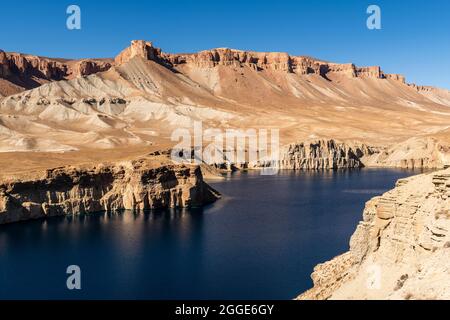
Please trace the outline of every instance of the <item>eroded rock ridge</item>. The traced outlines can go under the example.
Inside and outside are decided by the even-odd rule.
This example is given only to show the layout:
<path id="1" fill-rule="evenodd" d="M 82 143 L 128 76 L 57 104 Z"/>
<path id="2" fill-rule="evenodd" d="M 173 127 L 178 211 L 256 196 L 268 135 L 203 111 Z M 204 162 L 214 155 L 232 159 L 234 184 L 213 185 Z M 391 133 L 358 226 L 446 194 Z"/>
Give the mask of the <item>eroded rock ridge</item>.
<path id="1" fill-rule="evenodd" d="M 350 241 L 350 251 L 316 267 L 312 275 L 314 287 L 300 296 L 299 299 L 450 299 L 450 169 L 399 180 L 394 189 L 367 202 L 362 219 Z"/>
<path id="2" fill-rule="evenodd" d="M 202 173 L 199 167 L 167 164 L 155 165 L 149 159 L 142 159 L 112 164 L 101 164 L 94 166 L 64 167 L 47 170 L 42 177 L 29 179 L 18 179 L 0 184 L 0 224 L 45 217 L 105 211 L 109 212 L 126 209 L 138 211 L 153 209 L 175 208 L 200 206 L 218 200 L 219 194 L 203 181 Z"/>

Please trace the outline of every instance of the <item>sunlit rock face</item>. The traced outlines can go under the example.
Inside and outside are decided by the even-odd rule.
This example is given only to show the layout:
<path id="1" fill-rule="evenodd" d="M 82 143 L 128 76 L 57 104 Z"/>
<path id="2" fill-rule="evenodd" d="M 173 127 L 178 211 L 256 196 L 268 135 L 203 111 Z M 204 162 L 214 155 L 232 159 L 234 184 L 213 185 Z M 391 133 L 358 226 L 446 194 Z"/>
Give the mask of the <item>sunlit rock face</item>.
<path id="1" fill-rule="evenodd" d="M 330 169 L 361 168 L 364 167 L 358 156 L 360 149 L 355 149 L 344 143 L 338 143 L 333 140 L 318 140 L 320 141 L 315 141 L 297 144 L 292 144 L 283 149 L 280 164 L 281 169 L 307 170 Z"/>
<path id="2" fill-rule="evenodd" d="M 39 178 L 10 181 L 0 184 L 0 224 L 38 218 L 70 214 L 88 213 L 102 211 L 113 211 L 127 209 L 138 211 L 154 209 L 193 207 L 212 202 L 219 198 L 219 194 L 204 182 L 200 168 L 193 166 L 172 165 L 168 164 L 156 165 L 148 158 L 113 164 L 101 164 L 94 166 L 64 167 L 48 170 Z"/>
<path id="3" fill-rule="evenodd" d="M 299 296 L 299 299 L 450 299 L 450 169 L 433 173 L 416 176 L 398 181 L 394 189 L 367 202 L 362 219 L 350 241 L 350 251 L 315 267 L 312 277 L 314 284 L 313 288 Z"/>
<path id="4" fill-rule="evenodd" d="M 100 72 L 106 71 L 112 67 L 113 63 L 112 59 L 82 59 L 76 60 L 49 58 L 26 54 L 11 52 L 5 52 L 0 49 L 0 80 L 3 79 L 4 84 L 0 82 L 0 94 L 5 96 L 38 87 L 43 84 L 54 81 L 67 80 L 89 75 Z"/>

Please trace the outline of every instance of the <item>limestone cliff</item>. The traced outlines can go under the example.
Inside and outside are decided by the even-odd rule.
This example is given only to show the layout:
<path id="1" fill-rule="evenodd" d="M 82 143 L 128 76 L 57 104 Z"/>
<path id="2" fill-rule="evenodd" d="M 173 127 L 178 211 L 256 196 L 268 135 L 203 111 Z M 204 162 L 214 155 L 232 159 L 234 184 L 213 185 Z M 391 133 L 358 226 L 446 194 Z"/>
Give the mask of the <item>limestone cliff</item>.
<path id="1" fill-rule="evenodd" d="M 285 169 L 331 169 L 350 168 L 373 167 L 394 168 L 417 169 L 440 169 L 444 168 L 450 164 L 450 147 L 446 141 L 431 137 L 414 137 L 401 142 L 384 147 L 370 146 L 362 143 L 339 142 L 332 139 L 327 139 L 313 140 L 289 145 L 281 149 L 281 155 L 280 168 Z"/>
<path id="2" fill-rule="evenodd" d="M 362 160 L 366 166 L 373 167 L 390 167 L 414 169 L 421 168 L 425 168 L 429 169 L 436 168 L 443 168 L 450 164 L 450 145 L 444 141 L 431 137 L 415 137 L 399 143 L 394 144 L 386 148 L 378 149 L 373 149 L 373 152 L 363 154 Z"/>
<path id="3" fill-rule="evenodd" d="M 204 182 L 200 168 L 192 166 L 179 166 L 168 164 L 155 164 L 152 159 L 144 158 L 137 160 L 111 164 L 101 164 L 96 166 L 64 167 L 47 170 L 44 175 L 38 178 L 18 179 L 0 183 L 0 224 L 52 216 L 128 209 L 137 211 L 151 209 L 200 206 L 216 200 L 220 195 Z"/>
<path id="4" fill-rule="evenodd" d="M 364 165 L 359 158 L 364 154 L 360 147 L 353 147 L 346 143 L 337 141 L 330 139 L 323 139 L 319 140 L 313 140 L 287 145 L 283 147 L 279 150 L 279 159 L 275 164 L 270 150 L 267 150 L 265 157 L 261 154 L 257 153 L 257 161 L 249 159 L 249 150 L 245 149 L 243 153 L 247 157 L 246 161 L 241 162 L 231 161 L 227 158 L 227 154 L 220 150 L 216 150 L 219 155 L 220 161 L 211 163 L 206 161 L 204 165 L 209 164 L 213 170 L 228 171 L 233 171 L 243 169 L 258 169 L 270 167 L 276 167 L 283 170 L 317 170 L 340 169 L 362 168 Z M 194 159 L 194 153 L 190 156 Z M 233 151 L 235 156 L 237 151 Z"/>
<path id="5" fill-rule="evenodd" d="M 310 142 L 288 145 L 282 152 L 282 157 L 280 161 L 280 168 L 283 169 L 306 170 L 315 169 L 332 169 L 355 168 L 360 168 L 364 166 L 358 156 L 358 150 L 354 150 L 348 145 L 344 143 L 338 143 L 333 140 L 320 140 Z"/>
<path id="6" fill-rule="evenodd" d="M 312 275 L 314 287 L 297 298 L 302 299 L 450 299 L 450 169 L 400 180 L 396 183 L 396 188 L 367 202 L 363 215 L 363 220 L 358 226 L 350 241 L 350 251 L 328 262 L 316 266 Z"/>
<path id="7" fill-rule="evenodd" d="M 413 138 L 386 148 L 370 146 L 359 143 L 340 142 L 332 139 L 307 140 L 303 142 L 294 143 L 281 147 L 278 162 L 278 169 L 299 170 L 350 169 L 368 167 L 399 168 L 412 169 L 441 169 L 450 164 L 450 159 L 448 155 L 450 151 L 448 146 L 433 138 Z M 256 161 L 245 161 L 241 163 L 231 162 L 222 152 L 222 157 L 226 161 L 214 163 L 214 167 L 221 170 L 230 171 L 241 169 L 259 169 L 263 167 L 273 166 L 269 151 L 265 162 L 263 158 Z M 246 148 L 245 153 L 249 153 Z"/>

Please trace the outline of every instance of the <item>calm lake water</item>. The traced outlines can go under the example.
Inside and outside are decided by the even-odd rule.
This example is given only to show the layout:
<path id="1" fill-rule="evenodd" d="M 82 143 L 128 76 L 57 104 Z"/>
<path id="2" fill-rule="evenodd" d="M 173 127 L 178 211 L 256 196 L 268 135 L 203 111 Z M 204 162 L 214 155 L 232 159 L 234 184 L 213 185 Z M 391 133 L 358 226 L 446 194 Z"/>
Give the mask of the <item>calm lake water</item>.
<path id="1" fill-rule="evenodd" d="M 0 299 L 47 298 L 70 299 L 74 298 L 99 299 L 115 298 L 120 299 L 290 299 L 312 286 L 310 274 L 316 264 L 330 259 L 348 249 L 348 241 L 362 215 L 364 204 L 367 200 L 392 188 L 397 179 L 419 173 L 405 170 L 365 169 L 354 171 L 324 172 L 299 172 L 287 171 L 275 176 L 262 176 L 257 172 L 232 174 L 227 180 L 211 184 L 224 195 L 221 200 L 202 209 L 160 212 L 136 215 L 131 212 L 112 214 L 101 213 L 74 217 L 62 217 L 0 226 Z M 82 290 L 69 291 L 66 287 L 67 265 L 80 265 Z"/>

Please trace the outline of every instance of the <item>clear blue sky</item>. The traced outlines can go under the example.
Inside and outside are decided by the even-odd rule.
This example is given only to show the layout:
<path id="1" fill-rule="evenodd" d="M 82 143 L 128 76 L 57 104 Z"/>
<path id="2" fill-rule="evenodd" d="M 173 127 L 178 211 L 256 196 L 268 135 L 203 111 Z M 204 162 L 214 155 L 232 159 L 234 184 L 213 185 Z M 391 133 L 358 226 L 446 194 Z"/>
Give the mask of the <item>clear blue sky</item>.
<path id="1" fill-rule="evenodd" d="M 113 57 L 133 39 L 143 39 L 150 40 L 167 52 L 190 52 L 217 47 L 226 47 L 264 51 L 284 51 L 294 55 L 308 55 L 335 62 L 353 62 L 358 65 L 381 65 L 386 72 L 405 74 L 409 82 L 450 88 L 450 0 L 309 0 L 280 0 L 276 1 L 258 0 L 224 1 L 184 0 L 160 1 L 146 0 L 94 0 L 52 1 L 48 0 L 34 1 L 18 1 L 2 1 L 0 25 L 0 48 L 6 51 L 17 51 L 54 57 L 80 58 L 85 57 Z M 371 31 L 366 28 L 366 8 L 371 4 L 380 5 L 382 12 L 382 30 Z M 69 31 L 66 27 L 66 7 L 71 4 L 80 5 L 82 12 L 82 29 Z"/>

